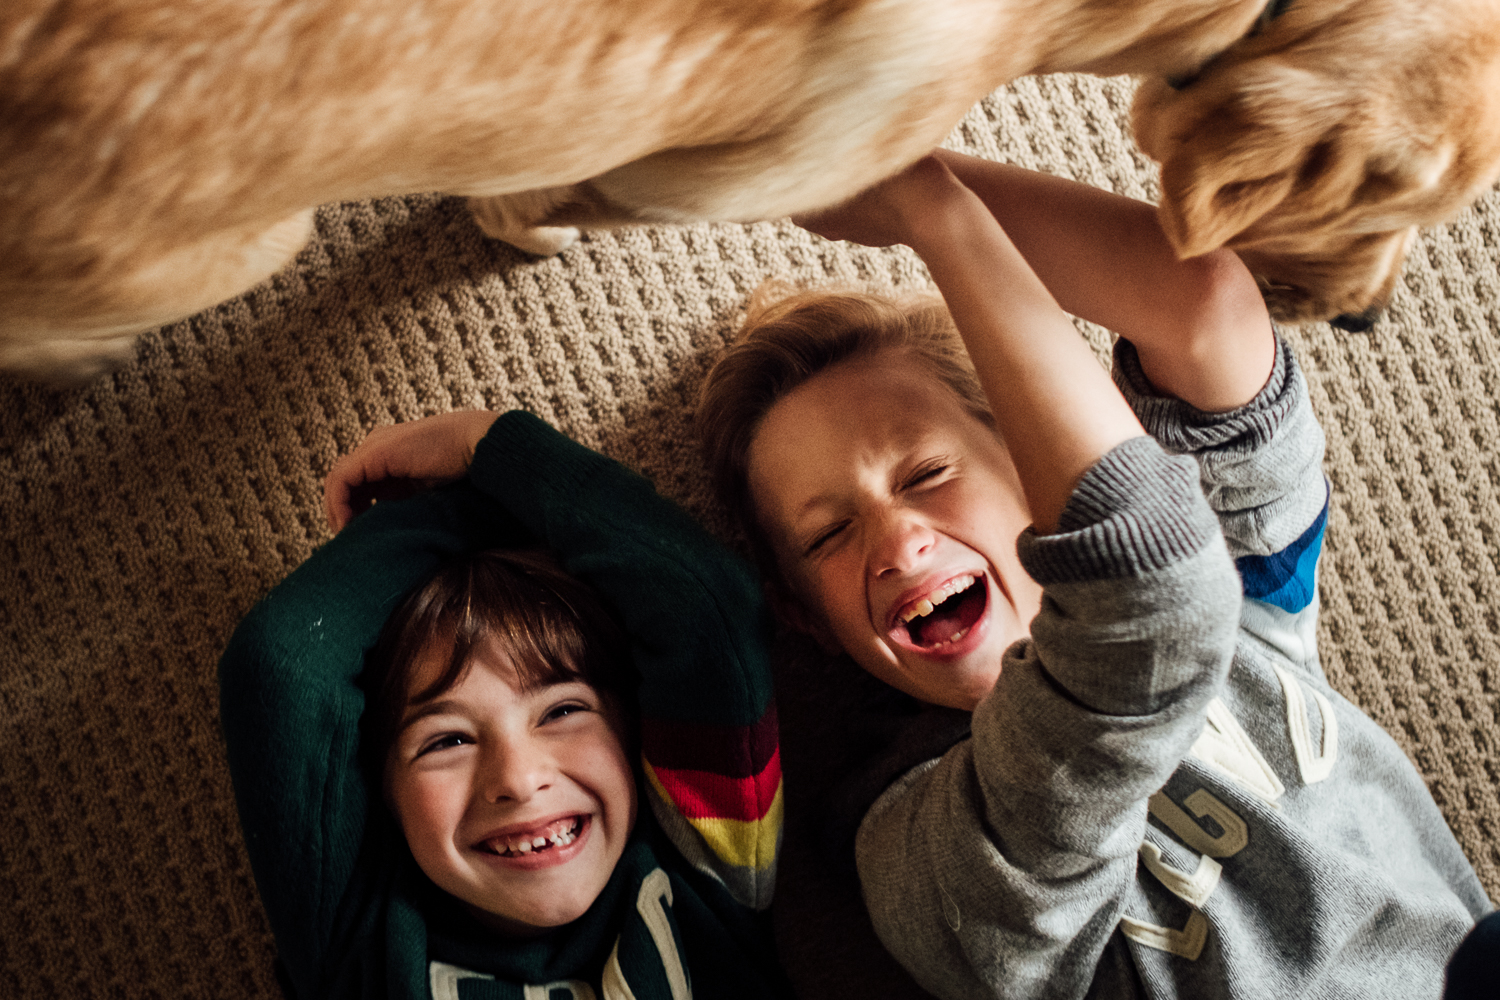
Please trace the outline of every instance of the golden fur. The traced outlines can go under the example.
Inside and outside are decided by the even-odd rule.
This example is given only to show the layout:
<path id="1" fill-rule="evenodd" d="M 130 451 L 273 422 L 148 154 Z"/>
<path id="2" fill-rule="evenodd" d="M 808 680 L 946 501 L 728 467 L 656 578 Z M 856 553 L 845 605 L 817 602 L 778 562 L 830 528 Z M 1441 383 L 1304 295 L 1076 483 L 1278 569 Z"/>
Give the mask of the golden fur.
<path id="1" fill-rule="evenodd" d="M 559 250 L 579 226 L 647 221 L 768 219 L 837 202 L 936 146 L 976 99 L 1027 72 L 1206 73 L 1182 94 L 1147 88 L 1135 115 L 1144 148 L 1164 161 L 1167 230 L 1184 254 L 1237 245 L 1273 284 L 1301 288 L 1276 300 L 1286 316 L 1302 318 L 1365 306 L 1387 292 L 1409 227 L 1452 215 L 1500 171 L 1495 0 L 1306 0 L 1259 38 L 1240 43 L 1261 10 L 1255 0 L 366 0 L 5 0 L 0 26 L 0 366 L 50 378 L 84 377 L 127 354 L 136 333 L 228 299 L 278 270 L 305 242 L 316 204 L 433 189 L 467 196 L 484 231 L 538 253 Z M 1418 47 L 1403 65 L 1379 19 L 1397 12 Z M 1298 87 L 1289 104 L 1259 103 L 1283 77 Z"/>
<path id="2" fill-rule="evenodd" d="M 1300 0 L 1259 35 L 1231 48 L 1180 93 L 1158 80 L 1147 81 L 1136 95 L 1133 131 L 1140 147 L 1163 164 L 1161 219 L 1179 254 L 1189 257 L 1225 245 L 1236 249 L 1260 280 L 1273 316 L 1295 322 L 1377 309 L 1388 300 L 1417 227 L 1447 220 L 1486 192 L 1500 174 L 1500 0 Z"/>

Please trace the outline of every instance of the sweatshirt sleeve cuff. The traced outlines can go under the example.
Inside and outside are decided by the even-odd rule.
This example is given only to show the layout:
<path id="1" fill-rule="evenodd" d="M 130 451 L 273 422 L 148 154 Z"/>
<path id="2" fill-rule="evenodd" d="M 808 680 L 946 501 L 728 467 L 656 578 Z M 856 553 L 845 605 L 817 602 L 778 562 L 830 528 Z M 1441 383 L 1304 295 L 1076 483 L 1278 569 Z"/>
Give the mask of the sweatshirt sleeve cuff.
<path id="1" fill-rule="evenodd" d="M 1277 334 L 1274 362 L 1269 378 L 1255 398 L 1235 410 L 1217 413 L 1200 410 L 1178 399 L 1160 395 L 1146 378 L 1134 345 L 1122 337 L 1115 343 L 1112 373 L 1114 380 L 1146 431 L 1172 453 L 1196 453 L 1235 445 L 1240 450 L 1255 450 L 1268 442 L 1305 392 L 1301 387 L 1302 377 L 1290 346 Z"/>
<path id="2" fill-rule="evenodd" d="M 1165 568 L 1198 553 L 1218 533 L 1218 523 L 1204 498 L 1195 461 L 1166 454 L 1154 439 L 1142 436 L 1120 443 L 1091 467 L 1075 488 L 1059 519 L 1059 530 L 1042 537 L 1029 528 L 1018 538 L 1018 551 L 1025 570 L 1042 585 L 1135 577 Z"/>

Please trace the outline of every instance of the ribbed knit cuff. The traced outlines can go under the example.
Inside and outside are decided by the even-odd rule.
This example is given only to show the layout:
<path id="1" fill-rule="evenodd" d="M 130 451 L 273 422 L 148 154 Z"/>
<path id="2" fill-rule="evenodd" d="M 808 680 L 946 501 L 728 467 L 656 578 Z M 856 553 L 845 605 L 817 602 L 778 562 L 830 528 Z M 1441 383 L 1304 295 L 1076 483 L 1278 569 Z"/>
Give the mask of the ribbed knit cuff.
<path id="1" fill-rule="evenodd" d="M 1135 346 L 1123 338 L 1116 340 L 1112 373 L 1117 385 L 1147 432 L 1172 453 L 1195 453 L 1210 449 L 1254 450 L 1267 443 L 1299 399 L 1301 378 L 1290 348 L 1278 334 L 1272 371 L 1267 381 L 1255 398 L 1240 408 L 1222 413 L 1205 412 L 1177 399 L 1160 396 L 1145 376 Z"/>
<path id="2" fill-rule="evenodd" d="M 1196 463 L 1189 458 L 1168 456 L 1154 439 L 1142 436 L 1130 439 L 1114 447 L 1084 474 L 1060 516 L 1058 533 L 1040 537 L 1029 528 L 1018 539 L 1018 553 L 1027 572 L 1042 585 L 1134 577 L 1162 569 L 1198 553 L 1218 531 L 1218 523 L 1202 493 Z"/>

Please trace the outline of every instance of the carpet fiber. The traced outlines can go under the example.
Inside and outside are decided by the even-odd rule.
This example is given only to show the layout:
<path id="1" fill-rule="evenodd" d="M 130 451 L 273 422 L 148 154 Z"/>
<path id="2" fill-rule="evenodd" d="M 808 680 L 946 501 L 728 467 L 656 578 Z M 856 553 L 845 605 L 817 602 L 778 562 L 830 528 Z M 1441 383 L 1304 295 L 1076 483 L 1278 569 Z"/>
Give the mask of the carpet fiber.
<path id="1" fill-rule="evenodd" d="M 557 259 L 537 260 L 482 238 L 457 200 L 426 195 L 324 207 L 312 243 L 287 269 L 239 299 L 143 338 L 133 364 L 83 389 L 58 393 L 0 378 L 0 995 L 13 998 L 275 998 L 271 942 L 242 845 L 217 724 L 216 657 L 239 616 L 325 539 L 319 482 L 331 463 L 375 425 L 466 407 L 525 408 L 641 471 L 721 532 L 726 520 L 710 501 L 691 435 L 691 403 L 705 369 L 732 331 L 746 294 L 769 275 L 917 288 L 926 274 L 905 250 L 869 251 L 826 243 L 784 224 L 642 229 L 591 235 Z M 1500 194 L 1494 193 L 1449 226 L 1423 234 L 1389 314 L 1370 334 L 1344 334 L 1316 324 L 1294 332 L 1328 436 L 1333 498 L 1321 586 L 1323 663 L 1334 685 L 1386 727 L 1413 758 L 1492 896 L 1500 895 L 1500 575 Z M 1153 169 L 1127 138 L 1128 83 L 1066 76 L 1023 80 L 989 98 L 954 133 L 952 145 L 1144 197 L 1153 195 Z M 808 995 L 890 995 L 898 980 L 869 946 L 856 898 L 792 848 L 778 924 L 790 966 Z M 842 752 L 828 734 L 860 725 L 872 693 L 849 681 L 847 712 L 795 686 L 802 677 L 838 680 L 838 664 L 783 671 L 790 831 L 796 838 L 829 763 Z"/>

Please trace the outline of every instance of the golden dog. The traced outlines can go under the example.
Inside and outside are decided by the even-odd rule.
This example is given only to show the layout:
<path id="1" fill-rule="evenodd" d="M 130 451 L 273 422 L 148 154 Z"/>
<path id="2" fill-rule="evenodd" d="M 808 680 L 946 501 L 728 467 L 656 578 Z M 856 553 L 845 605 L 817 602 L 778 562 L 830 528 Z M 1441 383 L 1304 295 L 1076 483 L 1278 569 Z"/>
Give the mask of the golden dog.
<path id="1" fill-rule="evenodd" d="M 1300 0 L 1280 18 L 1264 19 L 1260 0 L 150 0 L 5 0 L 0 30 L 0 366 L 52 379 L 84 377 L 127 355 L 134 335 L 238 294 L 278 270 L 305 242 L 316 204 L 433 189 L 467 196 L 485 232 L 537 253 L 556 252 L 584 227 L 651 221 L 766 219 L 829 205 L 892 173 L 936 146 L 975 101 L 1005 81 L 1037 71 L 1133 72 L 1196 80 L 1180 91 L 1147 85 L 1135 113 L 1143 148 L 1163 162 L 1164 223 L 1185 256 L 1227 243 L 1245 252 L 1283 318 L 1306 319 L 1377 304 L 1389 290 L 1413 226 L 1444 219 L 1475 198 L 1500 170 L 1500 0 Z"/>

